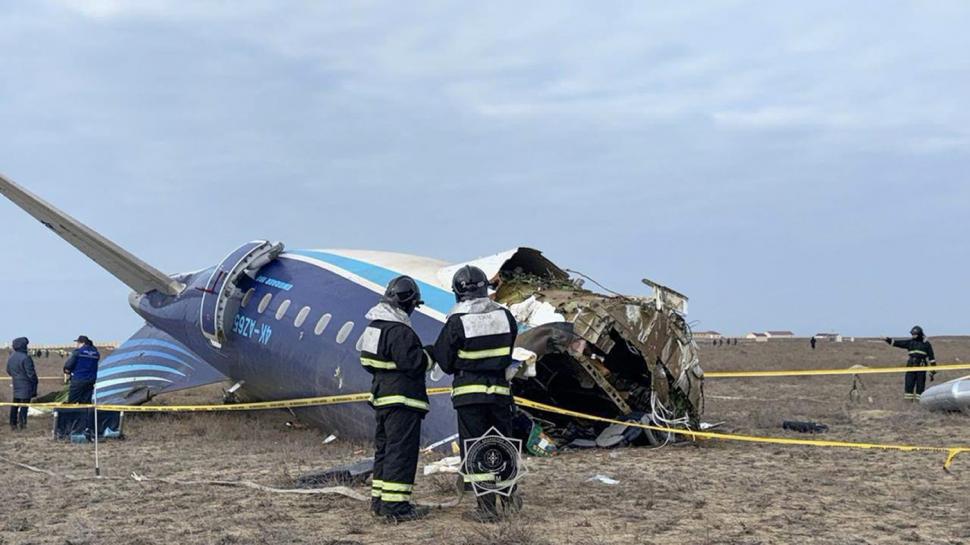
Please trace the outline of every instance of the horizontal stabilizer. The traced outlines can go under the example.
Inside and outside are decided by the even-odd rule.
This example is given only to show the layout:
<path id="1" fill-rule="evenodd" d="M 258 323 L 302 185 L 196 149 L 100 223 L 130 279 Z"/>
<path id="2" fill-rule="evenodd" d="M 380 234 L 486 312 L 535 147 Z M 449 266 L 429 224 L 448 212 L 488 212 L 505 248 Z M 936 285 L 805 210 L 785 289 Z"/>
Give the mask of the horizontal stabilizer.
<path id="1" fill-rule="evenodd" d="M 100 362 L 95 390 L 97 402 L 101 404 L 140 404 L 159 394 L 206 385 L 222 381 L 227 378 L 174 338 L 152 326 L 147 324 L 127 341 Z"/>
<path id="2" fill-rule="evenodd" d="M 135 291 L 139 293 L 146 293 L 153 290 L 174 296 L 183 290 L 183 285 L 133 255 L 119 246 L 0 174 L 0 193 L 17 205 Z"/>

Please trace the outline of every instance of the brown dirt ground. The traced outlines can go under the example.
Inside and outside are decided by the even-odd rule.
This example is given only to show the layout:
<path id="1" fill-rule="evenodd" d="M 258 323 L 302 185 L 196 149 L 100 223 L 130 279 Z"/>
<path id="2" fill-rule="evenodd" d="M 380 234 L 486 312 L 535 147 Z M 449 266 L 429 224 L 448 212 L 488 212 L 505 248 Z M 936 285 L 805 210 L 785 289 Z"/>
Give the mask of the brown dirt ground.
<path id="1" fill-rule="evenodd" d="M 442 543 L 487 544 L 628 544 L 785 543 L 882 544 L 909 543 L 954 544 L 970 542 L 970 453 L 957 458 L 952 473 L 942 471 L 943 454 L 792 447 L 709 441 L 702 444 L 650 449 L 570 452 L 548 459 L 529 459 L 530 474 L 521 486 L 527 507 L 514 521 L 496 526 L 481 526 L 461 519 L 472 503 L 434 513 L 424 522 L 392 526 L 373 521 L 363 504 L 340 497 L 285 496 L 239 488 L 192 487 L 124 480 L 72 481 L 45 476 L 0 463 L 0 544 L 218 544 L 295 543 L 332 544 Z M 135 416 L 128 421 L 126 441 L 101 443 L 102 473 L 109 477 L 126 477 L 132 470 L 147 476 L 186 479 L 248 480 L 285 487 L 299 474 L 368 455 L 368 447 L 339 441 L 324 446 L 321 431 L 285 427 L 286 413 Z M 870 402 L 850 403 L 851 377 L 708 380 L 705 421 L 725 421 L 724 431 L 770 436 L 804 437 L 779 429 L 784 419 L 816 420 L 832 427 L 823 437 L 843 440 L 940 445 L 970 445 L 966 415 L 932 414 L 901 400 L 901 375 L 870 375 L 863 377 Z M 771 343 L 701 348 L 706 370 L 845 367 L 854 364 L 900 364 L 906 355 L 879 342 L 823 343 L 813 353 L 805 341 L 776 341 Z M 0 455 L 73 476 L 93 476 L 93 447 L 52 442 L 47 418 L 34 418 L 27 433 L 13 435 L 5 425 L 0 428 Z M 934 339 L 939 362 L 970 361 L 970 338 Z M 220 399 L 218 385 L 174 395 L 168 402 L 211 402 Z M 418 497 L 447 499 L 445 482 L 418 477 Z M 588 480 L 601 473 L 621 481 L 611 486 Z M 42 374 L 56 374 L 59 361 L 41 361 Z"/>

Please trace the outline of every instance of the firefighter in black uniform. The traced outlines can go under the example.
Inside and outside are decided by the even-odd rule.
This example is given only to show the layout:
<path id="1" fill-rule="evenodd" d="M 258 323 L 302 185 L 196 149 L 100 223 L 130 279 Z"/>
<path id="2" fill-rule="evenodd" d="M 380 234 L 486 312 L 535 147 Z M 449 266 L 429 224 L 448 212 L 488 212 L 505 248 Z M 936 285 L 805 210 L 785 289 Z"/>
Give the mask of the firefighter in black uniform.
<path id="1" fill-rule="evenodd" d="M 382 300 L 365 315 L 371 321 L 362 335 L 358 345 L 362 366 L 373 375 L 371 394 L 376 416 L 375 449 L 371 508 L 374 514 L 395 522 L 415 520 L 426 515 L 429 509 L 415 506 L 410 502 L 413 488 L 419 452 L 421 422 L 429 408 L 425 379 L 425 373 L 431 366 L 431 358 L 424 349 L 418 336 L 411 327 L 410 316 L 422 302 L 419 288 L 413 279 L 407 276 L 401 276 L 390 281 Z"/>
<path id="2" fill-rule="evenodd" d="M 923 329 L 917 325 L 911 329 L 911 339 L 905 340 L 895 340 L 888 337 L 884 341 L 892 346 L 908 350 L 909 358 L 906 367 L 915 367 L 936 366 L 935 357 L 931 343 L 925 339 Z M 905 374 L 904 399 L 918 401 L 925 388 L 926 376 L 926 371 L 910 371 Z M 930 378 L 931 382 L 935 376 L 935 371 L 930 371 Z"/>
<path id="3" fill-rule="evenodd" d="M 457 303 L 450 314 L 433 348 L 434 359 L 443 371 L 454 376 L 452 386 L 452 400 L 457 413 L 461 455 L 464 460 L 465 440 L 484 436 L 492 427 L 507 437 L 511 435 L 514 406 L 506 371 L 513 363 L 511 356 L 517 333 L 517 323 L 509 310 L 488 298 L 489 280 L 481 269 L 467 265 L 457 271 L 452 281 Z M 478 498 L 478 507 L 474 514 L 475 519 L 484 522 L 492 522 L 499 518 L 495 494 L 486 494 Z M 514 490 L 511 497 L 502 498 L 505 509 L 515 511 L 521 508 L 521 501 Z M 491 474 L 465 476 L 466 486 L 475 481 L 480 482 L 495 478 Z"/>

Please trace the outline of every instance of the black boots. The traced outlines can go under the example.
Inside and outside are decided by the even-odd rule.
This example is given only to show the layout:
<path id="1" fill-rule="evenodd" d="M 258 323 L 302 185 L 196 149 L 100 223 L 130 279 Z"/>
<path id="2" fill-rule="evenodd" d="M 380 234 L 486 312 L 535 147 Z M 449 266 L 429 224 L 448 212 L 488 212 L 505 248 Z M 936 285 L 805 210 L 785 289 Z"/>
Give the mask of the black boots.
<path id="1" fill-rule="evenodd" d="M 430 513 L 430 508 L 426 507 L 418 506 L 408 503 L 401 504 L 397 502 L 393 504 L 383 504 L 382 513 L 387 522 L 397 523 L 408 522 L 420 519 L 426 516 Z"/>

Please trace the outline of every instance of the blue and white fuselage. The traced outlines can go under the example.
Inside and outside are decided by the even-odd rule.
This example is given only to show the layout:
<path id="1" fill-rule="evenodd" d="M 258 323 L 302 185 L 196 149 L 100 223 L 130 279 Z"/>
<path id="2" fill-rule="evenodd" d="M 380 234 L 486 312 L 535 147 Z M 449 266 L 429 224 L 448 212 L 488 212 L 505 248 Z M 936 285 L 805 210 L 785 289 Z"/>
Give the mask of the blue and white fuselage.
<path id="1" fill-rule="evenodd" d="M 149 387 L 156 392 L 170 389 L 179 376 L 196 371 L 184 367 L 179 360 L 190 365 L 202 360 L 227 378 L 244 383 L 243 390 L 253 399 L 274 400 L 364 392 L 369 391 L 371 376 L 360 366 L 357 341 L 367 325 L 366 312 L 377 303 L 388 281 L 401 274 L 411 275 L 419 284 L 425 304 L 412 315 L 413 327 L 425 344 L 433 343 L 455 299 L 452 293 L 441 286 L 436 274 L 447 264 L 436 260 L 392 253 L 327 250 L 295 250 L 284 253 L 259 270 L 255 278 L 243 277 L 237 285 L 244 295 L 222 345 L 216 348 L 203 334 L 200 309 L 207 284 L 219 268 L 212 268 L 181 278 L 187 285 L 182 295 L 173 298 L 151 293 L 131 298 L 133 307 L 149 324 L 171 336 L 176 343 L 136 337 L 120 347 L 103 365 L 97 391 L 99 403 L 108 403 L 128 400 L 133 389 Z M 301 418 L 345 436 L 368 436 L 372 410 L 367 404 L 352 404 L 299 410 Z M 457 424 L 448 396 L 432 397 L 432 409 L 423 423 L 425 440 L 441 439 L 454 433 Z M 451 377 L 444 377 L 428 386 L 449 386 Z"/>

